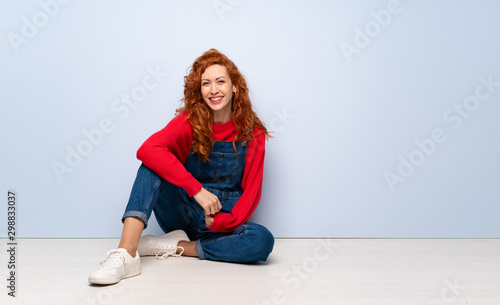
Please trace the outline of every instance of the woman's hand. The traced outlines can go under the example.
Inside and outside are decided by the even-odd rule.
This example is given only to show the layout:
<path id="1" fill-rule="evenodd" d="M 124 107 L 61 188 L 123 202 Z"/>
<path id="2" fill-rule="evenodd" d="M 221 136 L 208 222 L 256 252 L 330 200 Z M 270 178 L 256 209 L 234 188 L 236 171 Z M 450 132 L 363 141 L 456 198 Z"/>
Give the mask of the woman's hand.
<path id="1" fill-rule="evenodd" d="M 213 223 L 213 215 L 218 212 L 219 212 L 222 207 L 218 197 L 213 194 L 202 187 L 202 188 L 197 194 L 193 196 L 194 198 L 200 205 L 203 209 L 205 213 L 205 215 L 211 215 L 212 221 Z"/>
<path id="2" fill-rule="evenodd" d="M 213 215 L 209 215 L 205 214 L 205 217 L 206 227 L 210 227 L 213 223 L 214 219 Z"/>

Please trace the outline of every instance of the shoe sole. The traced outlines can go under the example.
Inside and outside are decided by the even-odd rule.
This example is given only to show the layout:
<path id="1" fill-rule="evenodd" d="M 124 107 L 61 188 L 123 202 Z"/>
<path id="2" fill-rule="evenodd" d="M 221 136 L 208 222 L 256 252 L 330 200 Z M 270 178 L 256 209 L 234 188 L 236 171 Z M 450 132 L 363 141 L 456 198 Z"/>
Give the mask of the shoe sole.
<path id="1" fill-rule="evenodd" d="M 141 274 L 141 267 L 137 267 L 137 268 L 132 269 L 128 274 L 121 277 L 119 279 L 111 278 L 91 279 L 89 277 L 89 281 L 91 284 L 104 285 L 108 285 L 115 284 L 122 280 L 123 279 L 133 277 Z"/>

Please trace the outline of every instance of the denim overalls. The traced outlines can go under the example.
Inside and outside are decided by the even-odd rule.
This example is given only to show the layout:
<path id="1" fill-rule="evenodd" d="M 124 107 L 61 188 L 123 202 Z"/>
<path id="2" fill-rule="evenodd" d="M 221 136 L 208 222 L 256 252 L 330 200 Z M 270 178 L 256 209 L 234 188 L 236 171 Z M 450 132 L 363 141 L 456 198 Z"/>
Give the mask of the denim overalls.
<path id="1" fill-rule="evenodd" d="M 142 164 L 139 169 L 132 190 L 122 221 L 127 217 L 137 217 L 143 221 L 146 226 L 153 210 L 159 225 L 163 231 L 167 233 L 180 228 L 185 231 L 191 240 L 196 240 L 196 248 L 200 259 L 207 259 L 232 262 L 248 262 L 265 261 L 272 250 L 274 243 L 274 237 L 265 227 L 258 224 L 248 222 L 237 228 L 234 232 L 226 233 L 215 232 L 205 227 L 205 212 L 194 198 L 188 196 L 186 190 L 167 181 Z M 209 156 L 210 161 L 203 163 L 196 153 L 190 153 L 184 165 L 186 169 L 202 184 L 204 188 L 218 197 L 222 207 L 220 213 L 230 213 L 242 193 L 241 183 L 245 166 L 246 150 L 246 141 L 236 141 L 236 153 L 232 141 L 215 141 Z"/>

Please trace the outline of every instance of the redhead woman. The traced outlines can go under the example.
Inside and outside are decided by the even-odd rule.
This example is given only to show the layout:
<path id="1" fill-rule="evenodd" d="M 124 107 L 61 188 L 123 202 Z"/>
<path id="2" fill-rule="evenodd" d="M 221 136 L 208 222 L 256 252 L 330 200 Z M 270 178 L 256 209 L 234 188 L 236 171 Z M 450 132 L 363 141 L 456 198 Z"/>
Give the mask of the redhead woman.
<path id="1" fill-rule="evenodd" d="M 258 205 L 261 195 L 265 149 L 265 141 L 271 136 L 253 110 L 245 79 L 233 62 L 215 49 L 211 49 L 195 60 L 185 79 L 183 105 L 176 111 L 176 115 L 165 127 L 148 138 L 138 150 L 137 157 L 141 162 L 122 221 L 124 225 L 118 248 L 108 251 L 98 267 L 89 277 L 89 282 L 95 284 L 114 284 L 125 278 L 141 274 L 140 256 L 155 256 L 159 258 L 189 256 L 218 261 L 247 263 L 261 261 L 266 261 L 273 248 L 275 238 L 264 226 L 248 221 Z M 141 237 L 142 231 L 147 227 L 152 211 L 165 235 L 161 236 L 146 235 Z"/>

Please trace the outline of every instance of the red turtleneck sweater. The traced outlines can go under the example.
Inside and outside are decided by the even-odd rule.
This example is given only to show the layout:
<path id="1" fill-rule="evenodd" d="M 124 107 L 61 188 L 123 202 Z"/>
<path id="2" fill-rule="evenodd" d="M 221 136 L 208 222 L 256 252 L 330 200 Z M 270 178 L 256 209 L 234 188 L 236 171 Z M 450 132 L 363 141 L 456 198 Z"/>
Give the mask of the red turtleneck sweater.
<path id="1" fill-rule="evenodd" d="M 144 142 L 137 152 L 137 157 L 146 166 L 168 181 L 186 190 L 189 196 L 193 196 L 201 190 L 202 186 L 185 168 L 184 164 L 192 148 L 193 136 L 192 130 L 184 112 L 175 117 L 161 130 L 155 133 Z M 231 213 L 215 213 L 213 224 L 209 227 L 212 231 L 221 232 L 230 232 L 235 230 L 249 219 L 257 207 L 261 197 L 263 170 L 265 151 L 265 132 L 258 134 L 262 129 L 254 128 L 253 133 L 255 137 L 248 144 L 244 173 L 241 184 L 243 191 L 242 195 L 233 208 Z M 221 141 L 232 141 L 237 134 L 233 121 L 231 120 L 223 124 L 213 123 L 213 139 Z"/>

